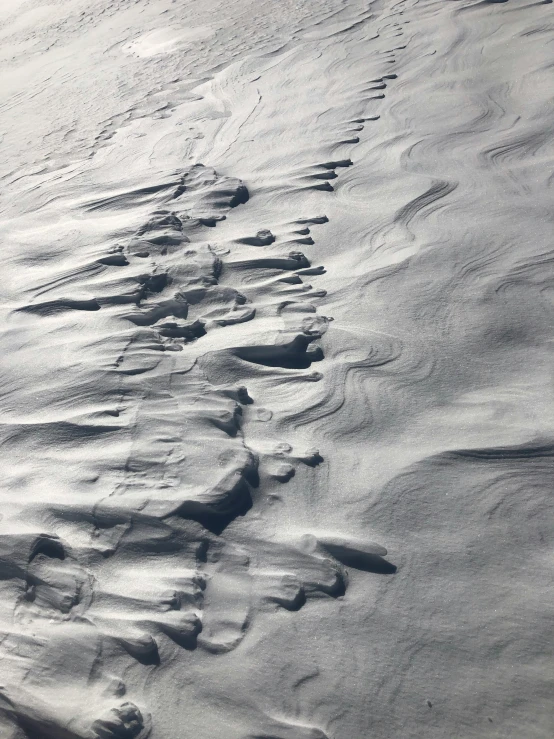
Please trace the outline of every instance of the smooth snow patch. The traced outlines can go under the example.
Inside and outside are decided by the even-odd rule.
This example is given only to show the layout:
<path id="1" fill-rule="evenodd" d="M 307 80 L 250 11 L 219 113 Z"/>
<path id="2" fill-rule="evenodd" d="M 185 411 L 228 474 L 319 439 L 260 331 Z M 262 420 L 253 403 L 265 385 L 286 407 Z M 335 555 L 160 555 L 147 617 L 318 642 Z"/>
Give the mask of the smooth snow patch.
<path id="1" fill-rule="evenodd" d="M 213 30 L 207 26 L 200 26 L 188 29 L 182 29 L 169 27 L 157 29 L 139 37 L 123 47 L 124 53 L 136 55 L 140 57 L 148 57 L 156 55 L 172 53 L 182 46 L 198 40 L 207 38 L 213 34 Z"/>
<path id="2" fill-rule="evenodd" d="M 15 17 L 13 21 L 3 29 L 0 36 L 4 37 L 21 31 L 27 28 L 35 28 L 39 25 L 48 20 L 53 21 L 56 15 L 61 15 L 55 5 L 43 5 L 23 12 L 21 15 Z M 8 10 L 16 10 L 16 4 L 13 8 L 8 4 Z"/>

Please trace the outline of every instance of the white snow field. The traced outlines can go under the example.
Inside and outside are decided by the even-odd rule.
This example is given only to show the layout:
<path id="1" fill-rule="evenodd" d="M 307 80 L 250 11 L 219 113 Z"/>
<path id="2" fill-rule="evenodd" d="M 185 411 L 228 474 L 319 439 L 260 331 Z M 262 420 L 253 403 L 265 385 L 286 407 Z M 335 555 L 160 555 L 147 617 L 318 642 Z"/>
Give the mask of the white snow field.
<path id="1" fill-rule="evenodd" d="M 3 0 L 0 9 L 0 220 L 2 268 L 0 287 L 0 739 L 461 739 L 553 739 L 554 523 L 553 519 L 554 425 L 552 366 L 554 303 L 554 24 L 552 0 L 115 0 Z"/>

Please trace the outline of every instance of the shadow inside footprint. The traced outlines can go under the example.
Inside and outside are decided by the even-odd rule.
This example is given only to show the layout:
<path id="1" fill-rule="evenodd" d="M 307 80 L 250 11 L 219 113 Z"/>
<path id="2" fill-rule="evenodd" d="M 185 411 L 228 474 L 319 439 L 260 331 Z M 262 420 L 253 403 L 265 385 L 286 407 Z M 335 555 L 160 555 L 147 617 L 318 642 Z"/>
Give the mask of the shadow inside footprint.
<path id="1" fill-rule="evenodd" d="M 287 369 L 305 369 L 310 367 L 312 362 L 323 360 L 323 352 L 319 347 L 310 352 L 306 351 L 310 343 L 320 336 L 298 335 L 288 344 L 278 345 L 252 346 L 240 347 L 232 350 L 234 355 L 246 361 L 270 367 L 279 367 Z"/>
<path id="2" fill-rule="evenodd" d="M 196 521 L 213 534 L 219 535 L 224 531 L 227 526 L 239 516 L 243 516 L 252 508 L 252 499 L 249 490 L 245 483 L 244 488 L 245 492 L 241 502 L 234 508 L 230 510 L 220 511 L 216 509 L 211 509 L 207 506 L 200 506 L 193 503 L 187 504 L 183 504 L 177 513 L 183 518 Z"/>
<path id="3" fill-rule="evenodd" d="M 337 547 L 327 544 L 324 548 L 340 562 L 346 566 L 355 569 L 376 574 L 393 574 L 397 572 L 397 567 L 385 559 L 380 555 L 342 547 Z"/>

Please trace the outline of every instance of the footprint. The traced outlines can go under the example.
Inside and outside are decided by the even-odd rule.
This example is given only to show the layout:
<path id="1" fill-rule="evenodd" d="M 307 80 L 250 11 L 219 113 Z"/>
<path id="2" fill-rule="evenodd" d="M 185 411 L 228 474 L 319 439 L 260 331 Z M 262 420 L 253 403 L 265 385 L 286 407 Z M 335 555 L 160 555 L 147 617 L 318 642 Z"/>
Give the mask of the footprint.
<path id="1" fill-rule="evenodd" d="M 232 354 L 245 361 L 269 367 L 279 367 L 289 369 L 305 369 L 310 367 L 312 363 L 323 360 L 323 352 L 319 347 L 311 351 L 307 351 L 309 344 L 320 337 L 301 334 L 286 344 L 278 345 L 252 346 L 240 347 L 230 350 Z"/>
<path id="2" fill-rule="evenodd" d="M 315 535 L 307 534 L 301 537 L 300 544 L 303 551 L 310 553 L 315 553 L 319 552 L 330 555 L 339 562 L 347 567 L 377 574 L 393 574 L 397 571 L 397 567 L 383 558 L 387 555 L 387 549 L 380 545 L 372 542 L 357 541 L 334 535 L 328 534 Z"/>
<path id="3" fill-rule="evenodd" d="M 83 299 L 79 300 L 66 298 L 68 299 L 60 299 L 34 304 L 28 305 L 17 309 L 17 311 L 45 316 L 49 316 L 58 313 L 69 311 L 81 311 L 94 312 L 100 310 L 101 306 L 96 299 Z"/>
<path id="4" fill-rule="evenodd" d="M 254 246 L 266 246 L 271 244 L 275 242 L 275 237 L 271 231 L 267 229 L 262 229 L 253 237 L 246 237 L 238 239 L 238 243 Z"/>
<path id="5" fill-rule="evenodd" d="M 102 716 L 94 721 L 91 727 L 91 735 L 100 739 L 137 739 L 140 735 L 145 736 L 144 729 L 144 719 L 139 709 L 132 702 L 124 702 L 118 706 L 106 710 Z"/>
<path id="6" fill-rule="evenodd" d="M 329 221 L 328 217 L 325 215 L 322 215 L 309 218 L 301 218 L 296 221 L 297 224 L 302 225 L 318 225 L 326 223 Z"/>
<path id="7" fill-rule="evenodd" d="M 247 269 L 268 269 L 291 270 L 296 270 L 310 267 L 310 262 L 302 252 L 294 251 L 289 253 L 287 257 L 265 257 L 253 259 L 237 261 L 228 263 L 234 268 Z"/>
<path id="8" fill-rule="evenodd" d="M 196 649 L 198 636 L 202 630 L 202 622 L 197 613 L 191 612 L 184 612 L 180 611 L 171 611 L 157 618 L 143 622 L 146 626 L 154 629 L 158 629 L 179 646 L 189 651 Z M 140 627 L 141 623 L 139 620 L 138 624 Z"/>
<path id="9" fill-rule="evenodd" d="M 220 541 L 211 544 L 206 557 L 205 572 L 207 584 L 204 598 L 203 629 L 198 638 L 198 645 L 211 653 L 219 653 L 231 651 L 239 645 L 245 636 L 249 623 L 250 615 L 252 579 L 249 571 L 250 561 L 245 551 L 231 544 Z"/>
<path id="10" fill-rule="evenodd" d="M 306 594 L 303 586 L 298 577 L 291 573 L 274 571 L 269 571 L 265 572 L 261 571 L 256 572 L 256 578 L 254 586 L 257 591 L 261 593 L 262 600 L 267 602 L 272 605 L 276 605 L 290 611 L 297 611 L 305 605 L 306 601 Z"/>
<path id="11" fill-rule="evenodd" d="M 34 653 L 38 660 L 31 670 L 27 669 L 22 673 L 19 682 L 15 679 L 15 673 L 21 671 L 21 664 L 14 665 L 17 669 L 10 672 L 10 688 L 0 686 L 0 713 L 8 719 L 9 725 L 18 727 L 21 733 L 14 736 L 29 739 L 145 739 L 150 730 L 150 717 L 130 700 L 121 700 L 127 690 L 120 680 L 111 678 L 101 671 L 101 653 L 96 646 L 96 639 L 76 640 L 76 632 L 69 632 L 65 636 L 57 632 L 45 645 L 42 635 L 40 649 Z M 88 695 L 85 705 L 79 695 Z M 51 676 L 55 667 L 55 679 Z"/>
<path id="12" fill-rule="evenodd" d="M 91 584 L 90 579 L 81 566 L 67 556 L 66 549 L 61 540 L 53 536 L 41 535 L 33 542 L 25 575 L 25 591 L 15 610 L 15 618 L 22 623 L 44 618 L 45 619 L 65 620 L 82 612 L 90 602 L 91 592 Z"/>

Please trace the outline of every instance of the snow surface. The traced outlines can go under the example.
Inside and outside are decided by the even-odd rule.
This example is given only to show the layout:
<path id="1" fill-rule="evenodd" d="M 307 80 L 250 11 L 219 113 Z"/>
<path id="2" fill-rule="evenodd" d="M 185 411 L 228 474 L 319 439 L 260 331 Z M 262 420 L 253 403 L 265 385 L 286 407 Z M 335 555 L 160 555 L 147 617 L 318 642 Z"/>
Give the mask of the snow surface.
<path id="1" fill-rule="evenodd" d="M 5 0 L 0 7 L 0 220 L 3 272 L 1 283 L 0 739 L 449 739 L 552 739 L 554 727 L 552 474 L 554 470 L 553 336 L 554 30 L 550 0 L 178 0 Z"/>

